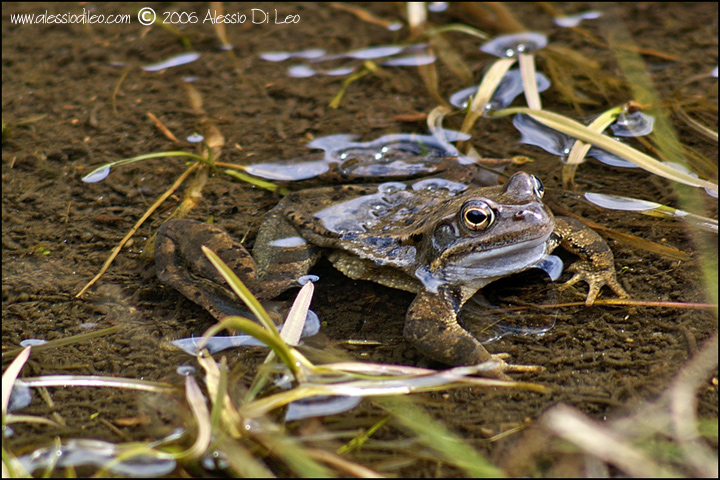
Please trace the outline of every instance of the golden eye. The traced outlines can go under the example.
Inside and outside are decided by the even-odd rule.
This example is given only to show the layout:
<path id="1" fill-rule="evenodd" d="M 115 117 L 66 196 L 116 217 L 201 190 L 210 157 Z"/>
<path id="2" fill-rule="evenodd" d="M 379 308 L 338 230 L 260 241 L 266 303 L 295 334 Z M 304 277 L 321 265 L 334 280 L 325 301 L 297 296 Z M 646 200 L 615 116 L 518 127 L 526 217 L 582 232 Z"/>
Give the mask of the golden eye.
<path id="1" fill-rule="evenodd" d="M 463 206 L 461 212 L 461 218 L 465 226 L 471 230 L 476 231 L 483 230 L 489 227 L 493 223 L 495 215 L 493 211 L 487 203 L 479 201 L 470 201 Z"/>

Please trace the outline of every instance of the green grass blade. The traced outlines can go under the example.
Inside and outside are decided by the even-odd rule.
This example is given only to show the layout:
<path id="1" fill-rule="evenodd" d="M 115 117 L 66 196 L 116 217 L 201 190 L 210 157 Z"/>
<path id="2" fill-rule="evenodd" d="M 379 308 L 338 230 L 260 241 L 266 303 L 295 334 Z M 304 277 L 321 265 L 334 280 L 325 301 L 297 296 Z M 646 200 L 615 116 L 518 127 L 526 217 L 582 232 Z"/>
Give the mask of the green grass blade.
<path id="1" fill-rule="evenodd" d="M 119 160 L 104 164 L 94 169 L 89 173 L 82 177 L 83 182 L 93 183 L 102 180 L 108 175 L 111 168 L 117 166 L 125 165 L 137 162 L 156 158 L 173 157 L 188 157 L 203 162 L 207 162 L 207 158 L 189 152 L 181 151 L 168 151 L 166 152 L 157 152 Z M 100 178 L 95 179 L 91 178 L 96 175 Z M 104 175 L 99 174 L 104 171 L 106 171 Z"/>
<path id="2" fill-rule="evenodd" d="M 421 441 L 442 455 L 447 462 L 465 471 L 471 478 L 484 477 L 499 477 L 504 476 L 503 472 L 492 465 L 488 460 L 483 457 L 464 440 L 450 431 L 440 422 L 435 420 L 417 406 L 404 399 L 390 398 L 376 400 L 393 414 L 395 419 L 407 429 L 417 434 Z"/>
<path id="3" fill-rule="evenodd" d="M 289 194 L 290 190 L 284 187 L 281 187 L 271 182 L 266 181 L 250 175 L 234 170 L 229 169 L 224 171 L 226 174 L 243 181 L 267 190 L 273 192 L 277 191 L 283 196 Z"/>
<path id="4" fill-rule="evenodd" d="M 279 338 L 279 333 L 276 327 L 270 318 L 267 312 L 257 299 L 237 276 L 217 254 L 205 246 L 202 246 L 202 251 L 213 265 L 228 283 L 232 289 L 247 306 L 265 328 Z"/>

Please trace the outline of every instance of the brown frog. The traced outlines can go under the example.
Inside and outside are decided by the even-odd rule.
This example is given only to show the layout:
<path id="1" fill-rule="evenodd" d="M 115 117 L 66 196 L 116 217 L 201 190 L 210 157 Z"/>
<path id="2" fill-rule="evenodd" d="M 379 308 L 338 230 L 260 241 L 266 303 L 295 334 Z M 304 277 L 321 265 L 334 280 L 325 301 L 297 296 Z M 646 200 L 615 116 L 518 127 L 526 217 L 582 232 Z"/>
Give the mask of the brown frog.
<path id="1" fill-rule="evenodd" d="M 584 279 L 590 286 L 586 304 L 592 304 L 603 285 L 607 285 L 620 297 L 628 296 L 616 279 L 612 252 L 598 234 L 571 218 L 555 217 L 542 201 L 543 187 L 538 178 L 520 171 L 501 186 L 479 187 L 437 178 L 408 182 L 389 182 L 378 185 L 349 185 L 309 189 L 287 195 L 266 216 L 258 234 L 252 256 L 220 228 L 189 219 L 170 220 L 160 228 L 157 239 L 156 260 L 158 277 L 220 319 L 232 312 L 223 280 L 201 253 L 200 246 L 206 245 L 224 259 L 260 300 L 271 299 L 294 285 L 307 274 L 323 250 L 336 268 L 351 278 L 371 281 L 418 294 L 407 311 L 404 336 L 426 356 L 449 365 L 475 365 L 496 358 L 498 367 L 490 374 L 501 375 L 509 366 L 487 350 L 456 321 L 462 305 L 485 285 L 499 278 L 535 267 L 541 267 L 554 257 L 549 253 L 559 245 L 580 258 L 570 267 L 575 273 L 568 285 Z"/>

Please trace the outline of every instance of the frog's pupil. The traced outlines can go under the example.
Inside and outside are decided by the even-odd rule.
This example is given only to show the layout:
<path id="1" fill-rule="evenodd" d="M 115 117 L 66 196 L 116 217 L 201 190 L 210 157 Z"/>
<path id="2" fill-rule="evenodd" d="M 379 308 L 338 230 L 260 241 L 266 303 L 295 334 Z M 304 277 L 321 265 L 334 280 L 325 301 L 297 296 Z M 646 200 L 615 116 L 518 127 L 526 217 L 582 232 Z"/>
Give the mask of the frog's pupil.
<path id="1" fill-rule="evenodd" d="M 483 212 L 477 209 L 471 209 L 466 212 L 466 218 L 469 223 L 477 225 L 483 223 L 487 219 L 487 215 Z"/>

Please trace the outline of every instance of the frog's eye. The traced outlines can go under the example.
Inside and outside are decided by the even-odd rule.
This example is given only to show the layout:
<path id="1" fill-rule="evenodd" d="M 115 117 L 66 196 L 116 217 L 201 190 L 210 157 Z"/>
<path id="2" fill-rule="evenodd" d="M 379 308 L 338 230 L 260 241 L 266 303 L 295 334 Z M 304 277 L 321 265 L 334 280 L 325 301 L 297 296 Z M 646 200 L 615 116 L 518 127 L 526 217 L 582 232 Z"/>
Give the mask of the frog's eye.
<path id="1" fill-rule="evenodd" d="M 475 231 L 484 230 L 492 224 L 494 220 L 495 214 L 491 207 L 487 203 L 480 201 L 469 201 L 463 205 L 460 216 L 465 226 L 469 229 Z"/>
<path id="2" fill-rule="evenodd" d="M 536 195 L 540 198 L 542 198 L 544 194 L 544 186 L 540 179 L 537 177 L 533 175 L 531 175 L 533 186 L 534 191 Z"/>

